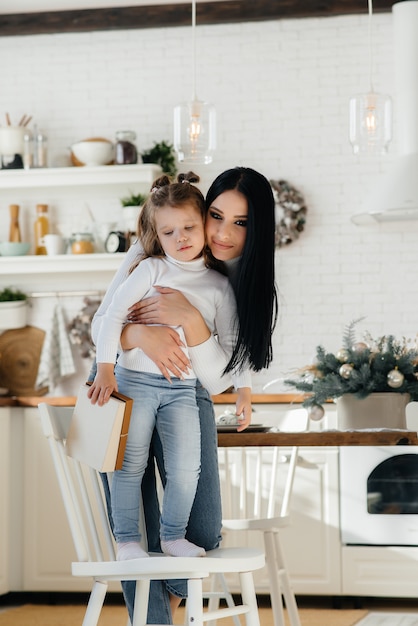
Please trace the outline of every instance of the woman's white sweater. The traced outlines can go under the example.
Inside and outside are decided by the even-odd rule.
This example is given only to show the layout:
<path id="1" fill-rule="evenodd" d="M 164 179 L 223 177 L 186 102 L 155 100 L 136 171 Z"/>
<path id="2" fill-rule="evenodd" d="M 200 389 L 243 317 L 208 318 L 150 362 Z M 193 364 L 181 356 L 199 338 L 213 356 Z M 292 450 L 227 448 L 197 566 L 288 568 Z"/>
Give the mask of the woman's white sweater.
<path id="1" fill-rule="evenodd" d="M 137 256 L 141 251 L 139 244 L 134 244 L 129 250 L 122 266 L 114 278 L 93 320 L 92 327 L 92 336 L 96 346 L 96 354 L 97 362 L 119 363 L 123 367 L 133 370 L 161 374 L 160 369 L 138 347 L 124 352 L 120 348 L 120 335 L 126 320 L 128 308 L 143 298 L 157 294 L 153 286 L 169 287 L 181 291 L 194 307 L 199 310 L 212 334 L 211 338 L 197 346 L 187 348 L 186 352 L 193 366 L 187 378 L 198 378 L 211 394 L 220 393 L 231 385 L 231 376 L 222 374 L 234 347 L 236 336 L 236 311 L 234 294 L 227 278 L 215 271 L 205 267 L 203 259 L 183 263 L 169 257 L 144 259 L 129 275 L 129 269 Z M 251 386 L 251 378 L 248 370 L 232 375 L 232 382 L 236 388 Z M 183 328 L 175 327 L 182 340 L 186 344 Z"/>

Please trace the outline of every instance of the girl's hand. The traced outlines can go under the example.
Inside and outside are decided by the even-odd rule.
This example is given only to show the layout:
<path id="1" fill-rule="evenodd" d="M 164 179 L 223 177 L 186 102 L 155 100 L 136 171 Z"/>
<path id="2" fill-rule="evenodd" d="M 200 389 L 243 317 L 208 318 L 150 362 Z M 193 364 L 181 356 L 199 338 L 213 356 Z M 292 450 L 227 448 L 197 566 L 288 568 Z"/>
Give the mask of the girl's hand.
<path id="1" fill-rule="evenodd" d="M 97 404 L 101 407 L 108 402 L 112 393 L 119 390 L 117 384 L 114 374 L 114 364 L 110 363 L 97 363 L 97 374 L 87 394 L 90 399 L 92 404 Z"/>
<path id="2" fill-rule="evenodd" d="M 174 326 L 178 326 L 183 325 L 185 320 L 194 308 L 187 299 L 180 291 L 165 287 L 154 286 L 160 295 L 151 296 L 135 304 L 129 309 L 128 320 L 131 322 L 143 324 L 160 324 Z"/>
<path id="3" fill-rule="evenodd" d="M 123 330 L 121 336 L 121 345 L 124 350 L 129 350 L 136 347 L 141 348 L 146 355 L 155 363 L 160 370 L 163 376 L 171 383 L 171 376 L 182 379 L 184 373 L 188 373 L 190 365 L 190 361 L 182 349 L 183 343 L 175 330 L 167 326 L 146 326 L 135 324 L 127 324 Z"/>
<path id="4" fill-rule="evenodd" d="M 252 410 L 251 403 L 251 387 L 244 387 L 237 390 L 236 413 L 239 416 L 238 419 L 239 426 L 238 424 L 237 432 L 240 432 L 244 430 L 250 425 L 251 421 Z"/>

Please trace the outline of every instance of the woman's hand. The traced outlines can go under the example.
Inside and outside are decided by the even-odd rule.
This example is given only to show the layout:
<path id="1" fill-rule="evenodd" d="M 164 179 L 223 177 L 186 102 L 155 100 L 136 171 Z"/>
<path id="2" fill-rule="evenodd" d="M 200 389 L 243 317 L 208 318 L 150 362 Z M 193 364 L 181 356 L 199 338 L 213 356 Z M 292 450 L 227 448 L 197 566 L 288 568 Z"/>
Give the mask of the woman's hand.
<path id="1" fill-rule="evenodd" d="M 142 324 L 160 324 L 172 326 L 182 326 L 188 346 L 195 346 L 204 342 L 210 337 L 210 332 L 201 314 L 187 299 L 180 291 L 166 287 L 154 286 L 160 295 L 151 296 L 135 304 L 129 309 L 128 318 L 130 322 Z M 121 345 L 125 348 L 124 344 Z"/>
<path id="2" fill-rule="evenodd" d="M 184 345 L 176 331 L 168 326 L 146 326 L 132 323 L 126 325 L 121 334 L 121 345 L 124 350 L 129 350 L 136 347 L 141 348 L 146 355 L 155 363 L 160 370 L 163 376 L 171 383 L 171 376 L 183 379 L 183 374 L 189 372 L 190 362 L 183 350 Z"/>
<path id="3" fill-rule="evenodd" d="M 161 324 L 175 326 L 183 325 L 185 318 L 187 319 L 191 312 L 194 308 L 183 294 L 179 291 L 171 288 L 155 286 L 155 288 L 160 294 L 148 297 L 130 307 L 128 314 L 128 320 L 131 322 L 145 324 Z"/>
<path id="4" fill-rule="evenodd" d="M 251 399 L 251 387 L 242 387 L 237 390 L 236 413 L 238 417 L 238 424 L 237 432 L 240 432 L 246 429 L 250 425 L 251 421 L 252 412 Z"/>

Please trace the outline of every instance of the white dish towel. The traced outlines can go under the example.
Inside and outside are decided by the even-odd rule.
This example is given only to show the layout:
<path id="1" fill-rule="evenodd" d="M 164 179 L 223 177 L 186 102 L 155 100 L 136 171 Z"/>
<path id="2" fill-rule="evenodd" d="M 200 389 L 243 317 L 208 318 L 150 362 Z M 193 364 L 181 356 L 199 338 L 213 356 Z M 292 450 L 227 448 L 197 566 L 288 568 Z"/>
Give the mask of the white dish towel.
<path id="1" fill-rule="evenodd" d="M 63 310 L 60 304 L 56 304 L 51 321 L 51 327 L 46 336 L 42 350 L 38 372 L 37 381 L 37 387 L 49 386 L 50 392 L 59 383 L 62 378 L 73 375 L 76 371 Z"/>

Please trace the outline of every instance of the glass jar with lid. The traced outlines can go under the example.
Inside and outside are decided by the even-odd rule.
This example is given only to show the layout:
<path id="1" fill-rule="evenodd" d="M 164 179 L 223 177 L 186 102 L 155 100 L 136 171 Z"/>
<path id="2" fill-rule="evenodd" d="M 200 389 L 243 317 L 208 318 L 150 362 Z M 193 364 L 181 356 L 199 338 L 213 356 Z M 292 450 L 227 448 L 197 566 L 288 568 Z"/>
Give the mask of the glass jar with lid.
<path id="1" fill-rule="evenodd" d="M 136 133 L 133 131 L 116 131 L 115 158 L 115 164 L 125 165 L 126 164 L 136 164 L 138 160 L 138 155 L 135 143 L 136 137 Z"/>
<path id="2" fill-rule="evenodd" d="M 71 240 L 71 254 L 87 254 L 95 252 L 94 245 L 94 239 L 92 234 L 87 232 L 79 232 L 77 233 L 73 233 Z"/>

